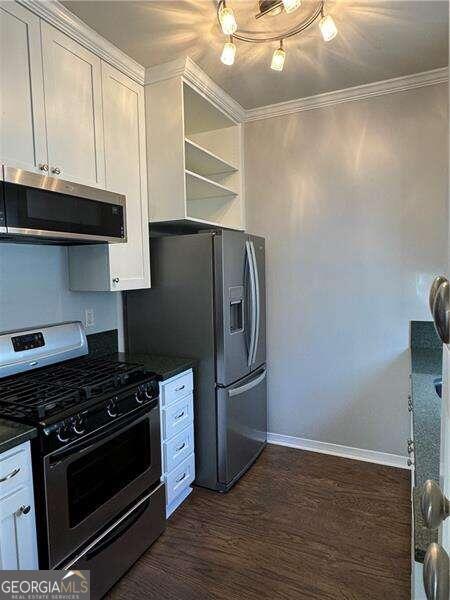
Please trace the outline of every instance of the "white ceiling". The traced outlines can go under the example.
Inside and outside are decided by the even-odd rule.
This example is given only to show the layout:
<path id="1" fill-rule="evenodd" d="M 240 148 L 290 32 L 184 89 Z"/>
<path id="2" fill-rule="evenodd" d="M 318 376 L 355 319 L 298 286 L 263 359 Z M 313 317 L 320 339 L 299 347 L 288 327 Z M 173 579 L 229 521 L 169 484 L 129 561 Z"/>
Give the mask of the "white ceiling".
<path id="1" fill-rule="evenodd" d="M 331 0 L 327 1 L 327 9 L 336 21 L 340 34 L 326 45 L 322 40 L 316 23 L 301 35 L 286 42 L 287 57 L 284 72 L 275 72 L 268 67 L 275 45 L 238 43 L 236 62 L 231 68 L 220 63 L 220 54 L 224 39 L 216 19 L 214 0 L 167 0 L 125 1 L 70 0 L 62 2 L 65 6 L 98 32 L 144 66 L 150 66 L 188 55 L 246 109 L 442 67 L 448 65 L 448 2 L 428 0 L 367 1 Z M 256 0 L 228 0 L 228 4 L 234 7 L 240 28 L 253 26 Z M 274 25 L 288 16 L 266 17 L 265 24 Z M 303 5 L 292 17 L 311 9 L 311 0 L 304 0 Z"/>

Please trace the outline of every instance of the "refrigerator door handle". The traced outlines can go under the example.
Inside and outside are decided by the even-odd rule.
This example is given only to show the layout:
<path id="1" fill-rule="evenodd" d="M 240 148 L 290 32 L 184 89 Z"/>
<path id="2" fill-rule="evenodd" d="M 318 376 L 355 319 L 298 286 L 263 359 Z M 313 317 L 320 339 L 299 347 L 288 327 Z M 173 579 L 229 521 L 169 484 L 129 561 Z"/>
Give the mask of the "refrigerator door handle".
<path id="1" fill-rule="evenodd" d="M 248 391 L 260 384 L 264 380 L 266 376 L 266 370 L 264 370 L 260 376 L 244 385 L 237 388 L 231 389 L 229 392 L 229 396 L 231 397 L 239 395 Z"/>
<path id="2" fill-rule="evenodd" d="M 256 288 L 256 280 L 255 276 L 253 256 L 250 242 L 246 240 L 246 253 L 248 262 L 250 281 L 250 290 L 251 300 L 250 304 L 251 308 L 250 325 L 250 339 L 248 353 L 248 366 L 252 366 L 256 339 L 256 323 L 257 311 Z"/>
<path id="3" fill-rule="evenodd" d="M 255 339 L 254 343 L 252 360 L 252 364 L 256 362 L 256 356 L 259 342 L 260 322 L 260 295 L 259 276 L 258 267 L 257 263 L 255 250 L 253 241 L 250 241 L 251 252 L 252 256 L 254 273 L 255 277 L 255 292 L 256 302 L 255 331 Z"/>

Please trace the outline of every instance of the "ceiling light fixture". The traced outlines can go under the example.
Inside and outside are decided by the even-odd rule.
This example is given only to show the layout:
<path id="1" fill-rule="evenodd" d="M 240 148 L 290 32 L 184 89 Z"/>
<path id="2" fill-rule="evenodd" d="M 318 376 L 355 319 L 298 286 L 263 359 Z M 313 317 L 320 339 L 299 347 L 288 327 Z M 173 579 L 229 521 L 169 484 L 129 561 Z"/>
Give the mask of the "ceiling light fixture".
<path id="1" fill-rule="evenodd" d="M 286 54 L 286 53 L 283 47 L 283 40 L 280 40 L 280 44 L 279 48 L 274 51 L 272 58 L 271 65 L 271 69 L 278 71 L 282 71 L 283 70 Z"/>
<path id="2" fill-rule="evenodd" d="M 217 9 L 217 17 L 223 32 L 231 38 L 224 44 L 220 60 L 227 65 L 232 65 L 235 59 L 236 51 L 235 40 L 250 43 L 264 43 L 279 42 L 279 47 L 274 51 L 270 66 L 273 70 L 282 71 L 285 63 L 286 54 L 283 44 L 283 40 L 300 34 L 310 27 L 317 21 L 324 41 L 331 41 L 338 33 L 336 25 L 332 17 L 324 13 L 325 0 L 318 0 L 306 3 L 300 12 L 295 12 L 301 7 L 301 0 L 258 0 L 257 7 L 259 12 L 255 15 L 255 19 L 263 18 L 267 15 L 273 17 L 284 13 L 285 17 L 280 23 L 284 28 L 280 30 L 272 29 L 272 33 L 266 28 L 262 30 L 249 29 L 243 30 L 238 29 L 233 9 L 229 6 L 230 0 L 226 4 L 225 0 L 218 0 Z M 274 27 L 280 19 L 272 18 L 266 24 Z M 293 21 L 286 28 L 286 15 Z"/>
<path id="3" fill-rule="evenodd" d="M 301 3 L 301 0 L 282 0 L 283 5 L 284 9 L 288 14 L 296 10 L 300 7 Z"/>
<path id="4" fill-rule="evenodd" d="M 225 1 L 223 1 L 219 6 L 219 10 L 218 15 L 222 30 L 225 35 L 232 35 L 237 29 L 237 23 L 232 9 L 226 6 Z"/>
<path id="5" fill-rule="evenodd" d="M 233 65 L 235 59 L 236 49 L 232 36 L 230 35 L 229 41 L 225 43 L 222 51 L 221 58 L 222 63 L 229 66 Z"/>
<path id="6" fill-rule="evenodd" d="M 323 38 L 325 42 L 331 41 L 338 33 L 337 28 L 333 19 L 329 14 L 325 16 L 322 11 L 322 16 L 319 22 L 319 27 Z"/>

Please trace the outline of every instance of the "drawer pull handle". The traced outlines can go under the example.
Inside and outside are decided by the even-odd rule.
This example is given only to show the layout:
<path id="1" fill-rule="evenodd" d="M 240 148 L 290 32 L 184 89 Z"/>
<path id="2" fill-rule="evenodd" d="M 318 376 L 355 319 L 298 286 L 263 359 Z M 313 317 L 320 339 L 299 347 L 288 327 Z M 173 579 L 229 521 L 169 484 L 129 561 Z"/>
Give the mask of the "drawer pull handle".
<path id="1" fill-rule="evenodd" d="M 175 387 L 175 392 L 177 392 L 181 391 L 185 388 L 185 384 L 184 384 L 180 386 L 176 388 Z"/>
<path id="2" fill-rule="evenodd" d="M 10 472 L 9 474 L 1 478 L 0 479 L 0 483 L 6 482 L 8 480 L 12 478 L 17 475 L 20 471 L 21 470 L 20 467 L 19 467 Z"/>
<path id="3" fill-rule="evenodd" d="M 186 472 L 183 473 L 183 474 L 176 479 L 176 483 L 180 483 L 182 481 L 186 478 Z"/>
<path id="4" fill-rule="evenodd" d="M 186 446 L 186 442 L 184 442 L 176 449 L 176 453 L 181 452 Z"/>
<path id="5" fill-rule="evenodd" d="M 174 417 L 174 420 L 178 420 L 182 418 L 185 414 L 184 410 L 178 414 Z"/>

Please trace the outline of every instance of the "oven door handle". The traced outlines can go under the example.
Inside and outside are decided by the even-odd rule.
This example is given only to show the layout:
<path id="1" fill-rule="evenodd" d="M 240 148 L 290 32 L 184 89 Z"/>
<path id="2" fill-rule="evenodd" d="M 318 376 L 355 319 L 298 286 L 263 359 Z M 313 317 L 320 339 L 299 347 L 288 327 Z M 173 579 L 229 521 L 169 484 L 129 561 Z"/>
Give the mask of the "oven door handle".
<path id="1" fill-rule="evenodd" d="M 130 424 L 138 421 L 148 416 L 154 409 L 158 407 L 158 400 L 154 400 L 151 404 L 144 406 L 138 414 L 132 413 L 124 419 L 119 419 L 114 422 L 114 426 L 94 436 L 88 436 L 88 439 L 82 439 L 73 443 L 73 444 L 55 451 L 49 455 L 50 463 L 60 462 L 74 455 L 79 453 L 88 448 L 90 449 L 109 438 L 113 438 L 117 432 L 128 426 Z"/>
<path id="2" fill-rule="evenodd" d="M 111 545 L 136 523 L 142 515 L 147 509 L 150 503 L 149 497 L 148 499 L 138 506 L 138 508 L 125 518 L 116 528 L 111 531 L 92 548 L 85 554 L 85 560 L 88 561 L 93 558 L 101 552 Z"/>
<path id="3" fill-rule="evenodd" d="M 152 496 L 165 484 L 161 482 L 151 493 L 142 498 L 140 502 L 126 513 L 122 517 L 119 521 L 114 524 L 101 536 L 90 545 L 85 552 L 76 556 L 67 564 L 59 568 L 65 570 L 69 569 L 82 558 L 88 561 L 94 557 L 116 541 L 120 537 L 139 519 L 148 507 L 152 500 Z"/>

